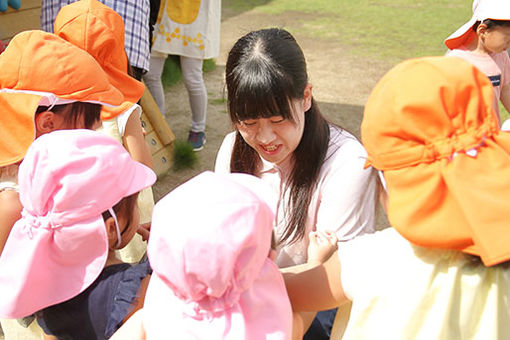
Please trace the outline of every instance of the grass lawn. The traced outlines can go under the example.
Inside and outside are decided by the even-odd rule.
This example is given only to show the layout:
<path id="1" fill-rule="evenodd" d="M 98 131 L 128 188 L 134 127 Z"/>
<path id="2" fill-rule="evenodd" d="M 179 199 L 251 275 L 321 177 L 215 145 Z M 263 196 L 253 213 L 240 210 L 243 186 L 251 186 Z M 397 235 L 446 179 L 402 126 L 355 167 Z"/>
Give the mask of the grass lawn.
<path id="1" fill-rule="evenodd" d="M 294 33 L 304 33 L 312 37 L 333 39 L 345 46 L 351 54 L 365 56 L 395 63 L 408 58 L 433 55 L 443 55 L 447 50 L 443 42 L 445 38 L 463 24 L 468 21 L 472 14 L 471 10 L 472 0 L 297 0 L 223 0 L 223 5 L 237 11 L 244 11 L 252 9 L 265 13 L 278 14 L 291 11 L 307 13 L 306 19 L 295 22 L 290 22 L 285 28 Z M 504 108 L 500 105 L 502 120 L 508 119 L 509 115 Z"/>
<path id="2" fill-rule="evenodd" d="M 292 11 L 306 13 L 306 19 L 290 23 L 285 28 L 294 33 L 303 33 L 313 37 L 337 40 L 354 55 L 361 55 L 395 63 L 408 58 L 432 55 L 442 55 L 447 51 L 443 42 L 445 38 L 468 20 L 471 16 L 471 0 L 305 0 L 223 0 L 222 5 L 238 12 L 254 9 L 263 13 L 276 14 Z M 177 57 L 167 58 L 163 75 L 163 82 L 166 88 L 182 80 Z M 214 68 L 214 62 L 208 59 L 204 64 L 204 71 Z M 509 117 L 509 113 L 500 105 L 503 120 Z"/>

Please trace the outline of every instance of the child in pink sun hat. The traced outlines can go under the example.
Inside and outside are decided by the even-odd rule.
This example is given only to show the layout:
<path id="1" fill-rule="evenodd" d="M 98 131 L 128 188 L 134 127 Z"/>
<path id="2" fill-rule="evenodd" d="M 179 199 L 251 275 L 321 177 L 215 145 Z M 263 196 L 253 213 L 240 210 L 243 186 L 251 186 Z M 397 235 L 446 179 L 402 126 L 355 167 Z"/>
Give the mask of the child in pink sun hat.
<path id="1" fill-rule="evenodd" d="M 78 129 L 55 131 L 40 137 L 33 142 L 19 168 L 19 180 L 20 200 L 23 207 L 22 218 L 16 222 L 11 231 L 0 259 L 0 317 L 17 318 L 37 312 L 37 320 L 45 332 L 60 338 L 85 339 L 108 339 L 136 307 L 144 293 L 142 288 L 150 269 L 147 262 L 133 266 L 121 262 L 115 258 L 115 250 L 124 247 L 136 232 L 139 217 L 136 207 L 137 192 L 155 183 L 156 175 L 149 168 L 133 160 L 122 146 L 112 138 L 98 132 Z"/>
<path id="2" fill-rule="evenodd" d="M 243 174 L 221 175 L 210 172 L 205 172 L 179 187 L 156 204 L 148 249 L 148 257 L 154 272 L 145 299 L 143 324 L 148 339 L 162 339 L 170 324 L 175 339 L 290 339 L 292 312 L 281 275 L 276 264 L 269 258 L 274 217 L 273 205 L 262 199 L 259 193 L 262 187 L 258 178 Z M 188 203 L 192 197 L 194 202 L 202 207 L 199 214 L 191 215 L 192 210 Z"/>
<path id="3" fill-rule="evenodd" d="M 234 174 L 222 175 L 210 172 L 204 172 L 178 187 L 158 202 L 155 206 L 148 248 L 148 255 L 153 271 L 147 292 L 143 309 L 134 315 L 111 339 L 237 339 L 291 339 L 292 327 L 292 311 L 278 266 L 270 258 L 275 203 L 268 200 L 270 190 L 256 177 L 245 174 Z M 201 214 L 192 214 L 198 203 Z"/>

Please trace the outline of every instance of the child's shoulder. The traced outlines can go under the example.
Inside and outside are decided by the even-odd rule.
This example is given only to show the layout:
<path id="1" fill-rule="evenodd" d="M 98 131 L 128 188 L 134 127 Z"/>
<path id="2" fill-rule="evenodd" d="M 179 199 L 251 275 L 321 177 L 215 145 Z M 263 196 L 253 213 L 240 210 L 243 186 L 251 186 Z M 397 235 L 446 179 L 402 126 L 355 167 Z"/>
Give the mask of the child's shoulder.
<path id="1" fill-rule="evenodd" d="M 22 206 L 19 200 L 19 193 L 13 188 L 0 187 L 0 216 L 2 216 L 2 219 L 11 219 L 11 216 L 17 220 L 19 216 L 22 209 Z"/>

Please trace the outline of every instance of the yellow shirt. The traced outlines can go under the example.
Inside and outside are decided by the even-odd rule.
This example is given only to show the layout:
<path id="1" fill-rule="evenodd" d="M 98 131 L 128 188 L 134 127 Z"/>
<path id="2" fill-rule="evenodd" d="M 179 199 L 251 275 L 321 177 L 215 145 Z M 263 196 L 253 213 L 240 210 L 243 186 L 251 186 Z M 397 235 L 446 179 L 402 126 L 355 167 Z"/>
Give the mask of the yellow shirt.
<path id="1" fill-rule="evenodd" d="M 455 251 L 424 248 L 412 245 L 392 228 L 370 235 L 365 235 L 342 245 L 339 252 L 342 285 L 346 294 L 352 300 L 352 308 L 343 339 L 424 339 L 428 340 L 435 339 L 510 339 L 510 267 L 508 263 L 492 267 L 485 267 L 478 258 Z"/>

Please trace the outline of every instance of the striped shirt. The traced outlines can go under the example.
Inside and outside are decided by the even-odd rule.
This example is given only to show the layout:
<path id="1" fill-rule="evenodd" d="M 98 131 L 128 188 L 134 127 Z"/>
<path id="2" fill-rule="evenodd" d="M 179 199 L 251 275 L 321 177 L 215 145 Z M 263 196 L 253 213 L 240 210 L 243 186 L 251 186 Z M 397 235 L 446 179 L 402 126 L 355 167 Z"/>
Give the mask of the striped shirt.
<path id="1" fill-rule="evenodd" d="M 149 38 L 149 26 L 150 0 L 98 0 L 101 2 L 116 11 L 122 18 L 125 24 L 125 49 L 131 66 L 137 67 L 146 71 L 149 69 L 150 45 Z M 59 10 L 62 7 L 76 1 L 77 0 L 43 0 L 41 8 L 41 29 L 45 31 L 53 33 L 53 24 Z"/>

